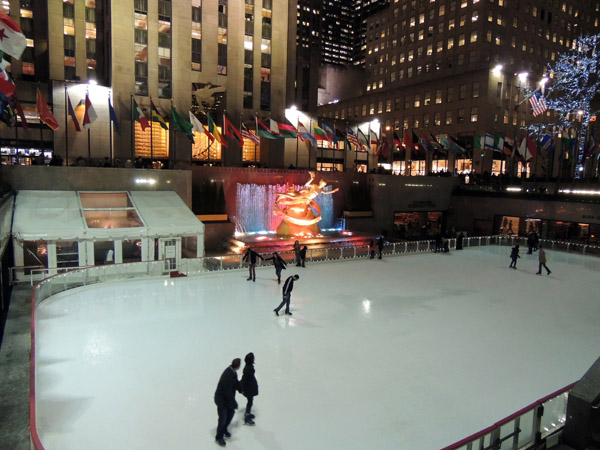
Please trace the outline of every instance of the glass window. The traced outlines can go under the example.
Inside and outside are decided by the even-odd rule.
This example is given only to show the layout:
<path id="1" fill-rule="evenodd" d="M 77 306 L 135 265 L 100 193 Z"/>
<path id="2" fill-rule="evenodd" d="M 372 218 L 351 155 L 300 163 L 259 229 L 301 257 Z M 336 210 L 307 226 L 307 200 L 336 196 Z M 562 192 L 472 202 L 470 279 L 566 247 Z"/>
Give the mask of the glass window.
<path id="1" fill-rule="evenodd" d="M 114 264 L 115 255 L 114 248 L 114 241 L 98 241 L 94 243 L 94 264 L 99 265 Z"/>
<path id="2" fill-rule="evenodd" d="M 141 262 L 141 253 L 142 241 L 139 239 L 135 240 L 122 240 L 122 262 L 126 263 Z"/>
<path id="3" fill-rule="evenodd" d="M 197 258 L 197 236 L 183 236 L 182 239 L 182 258 Z"/>
<path id="4" fill-rule="evenodd" d="M 56 258 L 57 268 L 74 267 L 79 267 L 78 243 L 75 241 L 60 241 L 56 243 Z"/>
<path id="5" fill-rule="evenodd" d="M 34 266 L 38 267 L 41 266 L 47 269 L 48 265 L 48 260 L 47 243 L 44 241 L 41 240 L 37 241 L 23 241 L 23 248 L 24 266 L 27 267 Z M 29 272 L 26 268 L 25 274 L 29 274 Z"/>

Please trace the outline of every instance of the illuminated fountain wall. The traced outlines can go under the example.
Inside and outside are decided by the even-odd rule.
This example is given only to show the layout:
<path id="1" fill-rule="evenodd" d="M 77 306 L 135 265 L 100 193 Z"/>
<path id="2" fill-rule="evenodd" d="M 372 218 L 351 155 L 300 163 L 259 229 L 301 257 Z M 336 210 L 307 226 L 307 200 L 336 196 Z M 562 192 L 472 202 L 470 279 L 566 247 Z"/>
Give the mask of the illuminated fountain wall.
<path id="1" fill-rule="evenodd" d="M 248 233 L 266 231 L 274 232 L 281 222 L 281 218 L 273 214 L 275 202 L 278 194 L 287 192 L 290 185 L 286 184 L 268 185 L 246 184 L 237 183 L 237 199 L 236 214 L 233 219 L 236 226 L 236 233 Z M 322 220 L 318 223 L 321 230 L 334 227 L 333 206 L 333 199 L 332 195 L 318 195 L 315 200 L 321 209 Z M 302 189 L 305 186 L 299 185 L 293 185 L 296 190 Z M 327 186 L 324 190 L 332 190 L 331 186 Z"/>

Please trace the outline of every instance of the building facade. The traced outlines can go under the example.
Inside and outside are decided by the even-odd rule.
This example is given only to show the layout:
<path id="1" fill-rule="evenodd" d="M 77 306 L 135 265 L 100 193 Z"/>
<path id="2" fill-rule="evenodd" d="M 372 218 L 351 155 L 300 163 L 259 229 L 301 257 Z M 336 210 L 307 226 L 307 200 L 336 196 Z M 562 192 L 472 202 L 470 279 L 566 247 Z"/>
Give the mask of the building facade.
<path id="1" fill-rule="evenodd" d="M 440 170 L 503 173 L 509 170 L 509 159 L 502 151 L 480 150 L 474 144 L 474 137 L 488 134 L 516 139 L 525 133 L 524 128 L 534 122 L 531 108 L 523 93 L 523 87 L 535 88 L 547 74 L 547 63 L 555 60 L 560 53 L 574 46 L 579 35 L 599 32 L 599 1 L 485 0 L 393 0 L 388 8 L 369 17 L 367 21 L 364 95 L 319 107 L 319 115 L 326 119 L 357 122 L 366 122 L 378 118 L 391 143 L 393 130 L 401 137 L 406 129 L 412 137 L 449 135 L 470 151 L 464 155 L 437 155 L 429 151 L 396 152 L 395 171 L 408 174 L 423 174 Z M 537 169 L 551 170 L 553 161 L 543 161 L 535 161 Z M 550 110 L 535 122 L 551 121 L 553 117 Z M 559 169 L 557 165 L 553 169 L 554 176 Z"/>
<path id="2" fill-rule="evenodd" d="M 207 126 L 209 116 L 222 133 L 223 113 L 238 129 L 242 120 L 254 128 L 254 117 L 283 116 L 287 98 L 288 62 L 287 56 L 290 9 L 290 3 L 282 0 L 135 0 L 131 2 L 111 2 L 107 0 L 12 0 L 7 11 L 21 26 L 28 39 L 28 46 L 20 61 L 12 61 L 11 71 L 29 122 L 28 131 L 23 130 L 21 124 L 0 131 L 4 149 L 23 154 L 45 148 L 72 162 L 78 158 L 128 160 L 138 157 L 172 163 L 193 160 L 233 164 L 268 162 L 269 144 L 264 144 L 263 149 L 246 142 L 243 151 L 208 142 L 206 135 L 199 136 L 194 146 L 183 133 L 169 129 L 172 105 L 186 119 L 190 110 Z M 36 90 L 39 86 L 59 123 L 59 129 L 53 132 L 45 125 L 40 126 L 35 108 Z M 66 107 L 69 99 L 81 123 L 85 109 L 82 102 L 87 93 L 99 118 L 87 130 L 77 131 Z M 152 130 L 142 130 L 139 122 L 132 120 L 135 103 L 151 119 L 151 101 L 166 123 L 166 128 L 152 121 Z M 110 119 L 109 98 L 115 113 L 119 130 Z"/>

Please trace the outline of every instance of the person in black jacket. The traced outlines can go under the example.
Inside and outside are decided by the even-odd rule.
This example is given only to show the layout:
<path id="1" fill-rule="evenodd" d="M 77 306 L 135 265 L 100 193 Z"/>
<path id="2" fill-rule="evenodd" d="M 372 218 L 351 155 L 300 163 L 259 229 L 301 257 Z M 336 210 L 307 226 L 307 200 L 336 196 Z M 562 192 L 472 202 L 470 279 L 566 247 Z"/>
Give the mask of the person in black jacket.
<path id="1" fill-rule="evenodd" d="M 382 260 L 382 253 L 384 246 L 384 240 L 383 236 L 380 236 L 377 241 L 378 253 L 378 259 Z"/>
<path id="2" fill-rule="evenodd" d="M 304 267 L 305 267 L 306 255 L 308 248 L 306 245 L 300 250 L 301 266 Z"/>
<path id="3" fill-rule="evenodd" d="M 243 258 L 243 262 L 250 262 L 249 271 L 249 278 L 247 278 L 247 282 L 251 280 L 255 283 L 255 266 L 258 258 L 265 260 L 262 256 L 256 252 L 249 246 Z"/>
<path id="4" fill-rule="evenodd" d="M 277 252 L 273 252 L 272 256 L 268 258 L 265 258 L 264 261 L 267 261 L 272 260 L 275 268 L 278 284 L 280 284 L 281 274 L 282 270 L 286 270 L 286 264 L 285 262 L 280 256 Z"/>
<path id="5" fill-rule="evenodd" d="M 230 437 L 231 435 L 227 429 L 234 416 L 235 410 L 238 406 L 235 397 L 235 393 L 239 388 L 239 383 L 236 371 L 240 368 L 241 362 L 240 358 L 235 358 L 232 362 L 231 366 L 227 367 L 220 377 L 214 396 L 214 400 L 218 410 L 218 423 L 215 441 L 221 446 L 225 446 L 224 437 Z"/>
<path id="6" fill-rule="evenodd" d="M 519 245 L 514 245 L 516 246 L 511 249 L 511 255 L 510 253 L 511 260 L 511 264 L 510 262 L 509 268 L 517 269 L 516 265 L 517 263 L 517 258 L 520 258 L 519 253 Z"/>
<path id="7" fill-rule="evenodd" d="M 251 352 L 246 355 L 244 361 L 245 361 L 245 365 L 242 378 L 240 382 L 240 391 L 247 399 L 247 403 L 245 413 L 245 424 L 250 425 L 255 425 L 254 419 L 255 417 L 251 412 L 253 404 L 253 398 L 258 395 L 258 384 L 254 374 L 255 374 L 254 363 L 254 354 Z"/>
<path id="8" fill-rule="evenodd" d="M 279 315 L 279 311 L 285 304 L 286 308 L 284 313 L 291 316 L 293 314 L 289 311 L 291 295 L 291 291 L 293 290 L 294 282 L 300 278 L 296 273 L 295 275 L 288 277 L 282 289 L 283 299 L 279 305 L 274 311 L 277 316 Z"/>

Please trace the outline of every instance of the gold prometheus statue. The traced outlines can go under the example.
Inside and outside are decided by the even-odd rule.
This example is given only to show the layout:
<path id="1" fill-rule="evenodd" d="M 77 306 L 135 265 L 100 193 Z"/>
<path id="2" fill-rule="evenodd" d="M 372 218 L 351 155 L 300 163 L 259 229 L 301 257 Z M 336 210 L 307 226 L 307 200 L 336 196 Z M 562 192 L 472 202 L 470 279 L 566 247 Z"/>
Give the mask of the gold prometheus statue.
<path id="1" fill-rule="evenodd" d="M 314 199 L 321 194 L 330 195 L 339 190 L 323 191 L 327 184 L 326 180 L 322 180 L 315 184 L 313 184 L 315 177 L 315 172 L 309 171 L 310 177 L 309 181 L 304 184 L 304 187 L 297 191 L 294 186 L 290 186 L 287 192 L 279 194 L 276 199 L 274 207 L 274 214 L 281 217 L 282 221 L 276 232 L 281 235 L 294 235 L 298 236 L 305 235 L 317 235 L 320 231 L 318 223 L 322 219 L 320 207 Z"/>

